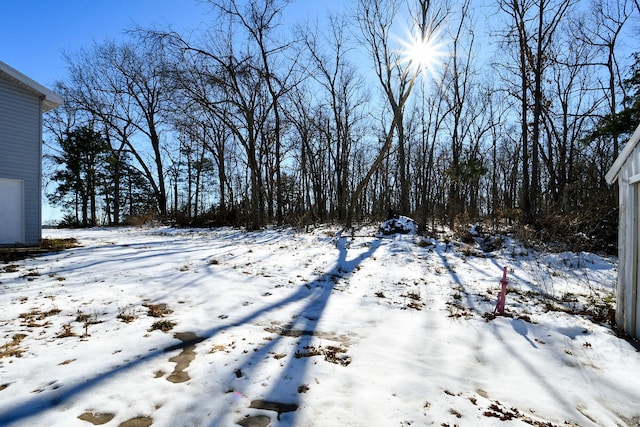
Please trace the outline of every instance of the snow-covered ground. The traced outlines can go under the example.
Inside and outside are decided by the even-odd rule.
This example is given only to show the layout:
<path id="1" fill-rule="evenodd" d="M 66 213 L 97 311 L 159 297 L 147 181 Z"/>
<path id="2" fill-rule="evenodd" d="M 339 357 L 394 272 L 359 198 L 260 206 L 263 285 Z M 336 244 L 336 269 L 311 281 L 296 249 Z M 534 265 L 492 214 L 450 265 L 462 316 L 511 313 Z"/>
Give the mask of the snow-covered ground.
<path id="1" fill-rule="evenodd" d="M 500 249 L 486 256 L 472 246 L 424 239 L 413 234 L 375 237 L 375 229 L 359 229 L 354 236 L 338 234 L 338 228 L 324 227 L 310 232 L 276 229 L 247 233 L 235 229 L 185 230 L 166 228 L 132 228 L 77 230 L 44 230 L 44 238 L 77 238 L 82 247 L 0 265 L 0 399 L 0 425 L 25 426 L 290 426 L 460 426 L 529 425 L 640 426 L 640 352 L 592 317 L 604 322 L 616 279 L 617 260 L 586 253 L 538 253 L 507 238 Z M 508 267 L 507 315 L 492 318 L 504 266 Z"/>

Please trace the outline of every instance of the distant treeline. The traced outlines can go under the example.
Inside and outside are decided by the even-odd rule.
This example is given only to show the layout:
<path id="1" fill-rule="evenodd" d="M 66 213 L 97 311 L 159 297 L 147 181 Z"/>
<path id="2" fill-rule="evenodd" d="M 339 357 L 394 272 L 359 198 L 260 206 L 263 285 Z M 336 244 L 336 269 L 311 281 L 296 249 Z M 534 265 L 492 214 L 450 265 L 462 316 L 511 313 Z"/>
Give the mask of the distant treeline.
<path id="1" fill-rule="evenodd" d="M 595 249 L 615 246 L 618 190 L 605 184 L 605 174 L 638 122 L 639 60 L 625 52 L 624 36 L 638 20 L 638 3 L 626 0 L 579 2 L 568 0 L 501 0 L 485 3 L 420 0 L 352 0 L 342 15 L 327 16 L 316 22 L 287 24 L 287 0 L 207 0 L 212 6 L 207 28 L 187 35 L 161 29 L 134 28 L 123 41 L 102 41 L 66 56 L 69 72 L 56 87 L 66 103 L 46 117 L 50 201 L 66 209 L 65 225 L 119 224 L 154 219 L 196 226 L 239 225 L 254 229 L 270 224 L 300 225 L 331 221 L 350 225 L 357 220 L 386 217 L 390 209 L 415 218 L 425 232 L 436 224 L 454 226 L 482 220 L 499 227 L 513 224 L 539 238 L 556 238 L 587 242 Z"/>

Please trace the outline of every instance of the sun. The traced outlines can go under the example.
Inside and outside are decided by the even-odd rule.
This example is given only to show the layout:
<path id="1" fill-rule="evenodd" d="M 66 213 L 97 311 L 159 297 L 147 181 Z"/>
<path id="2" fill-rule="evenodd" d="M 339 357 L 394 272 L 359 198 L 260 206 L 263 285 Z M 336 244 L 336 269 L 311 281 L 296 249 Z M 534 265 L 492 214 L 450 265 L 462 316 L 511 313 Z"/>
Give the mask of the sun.
<path id="1" fill-rule="evenodd" d="M 408 64 L 415 74 L 425 71 L 432 75 L 434 74 L 436 69 L 443 61 L 447 54 L 445 46 L 443 42 L 439 40 L 439 31 L 433 31 L 430 26 L 425 32 L 419 31 L 410 32 L 407 37 L 399 40 L 401 47 L 401 61 Z"/>

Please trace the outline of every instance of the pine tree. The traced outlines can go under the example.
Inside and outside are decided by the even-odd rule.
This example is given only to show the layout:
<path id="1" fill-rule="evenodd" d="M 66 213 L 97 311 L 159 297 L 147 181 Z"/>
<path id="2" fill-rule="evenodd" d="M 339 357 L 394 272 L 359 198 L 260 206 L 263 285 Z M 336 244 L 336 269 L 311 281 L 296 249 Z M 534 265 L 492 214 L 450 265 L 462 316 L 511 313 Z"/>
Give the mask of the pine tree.
<path id="1" fill-rule="evenodd" d="M 631 68 L 630 77 L 623 82 L 624 85 L 627 90 L 627 95 L 624 100 L 625 108 L 617 113 L 604 116 L 598 122 L 595 128 L 587 137 L 585 142 L 589 143 L 599 138 L 603 138 L 607 139 L 622 135 L 631 135 L 634 131 L 640 122 L 640 52 L 633 55 L 635 62 Z"/>
<path id="2" fill-rule="evenodd" d="M 68 132 L 59 140 L 60 154 L 50 156 L 55 164 L 61 167 L 52 177 L 59 183 L 54 193 L 48 195 L 49 200 L 55 204 L 60 203 L 74 213 L 75 222 L 73 225 L 86 227 L 96 225 L 97 221 L 97 202 L 96 197 L 99 193 L 98 188 L 101 182 L 100 176 L 105 163 L 104 160 L 110 148 L 102 135 L 89 127 L 83 126 Z"/>

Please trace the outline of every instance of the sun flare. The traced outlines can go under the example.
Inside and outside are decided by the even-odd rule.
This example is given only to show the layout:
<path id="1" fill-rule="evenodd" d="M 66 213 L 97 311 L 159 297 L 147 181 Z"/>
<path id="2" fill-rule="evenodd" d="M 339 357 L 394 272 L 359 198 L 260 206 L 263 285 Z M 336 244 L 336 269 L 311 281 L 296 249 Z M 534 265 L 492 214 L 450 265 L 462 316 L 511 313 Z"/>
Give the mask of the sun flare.
<path id="1" fill-rule="evenodd" d="M 444 43 L 439 40 L 439 31 L 434 31 L 429 27 L 424 33 L 420 32 L 409 34 L 406 38 L 399 40 L 402 47 L 401 52 L 403 63 L 407 63 L 413 70 L 416 74 L 421 71 L 425 71 L 433 75 L 436 69 L 443 61 L 447 54 Z"/>

